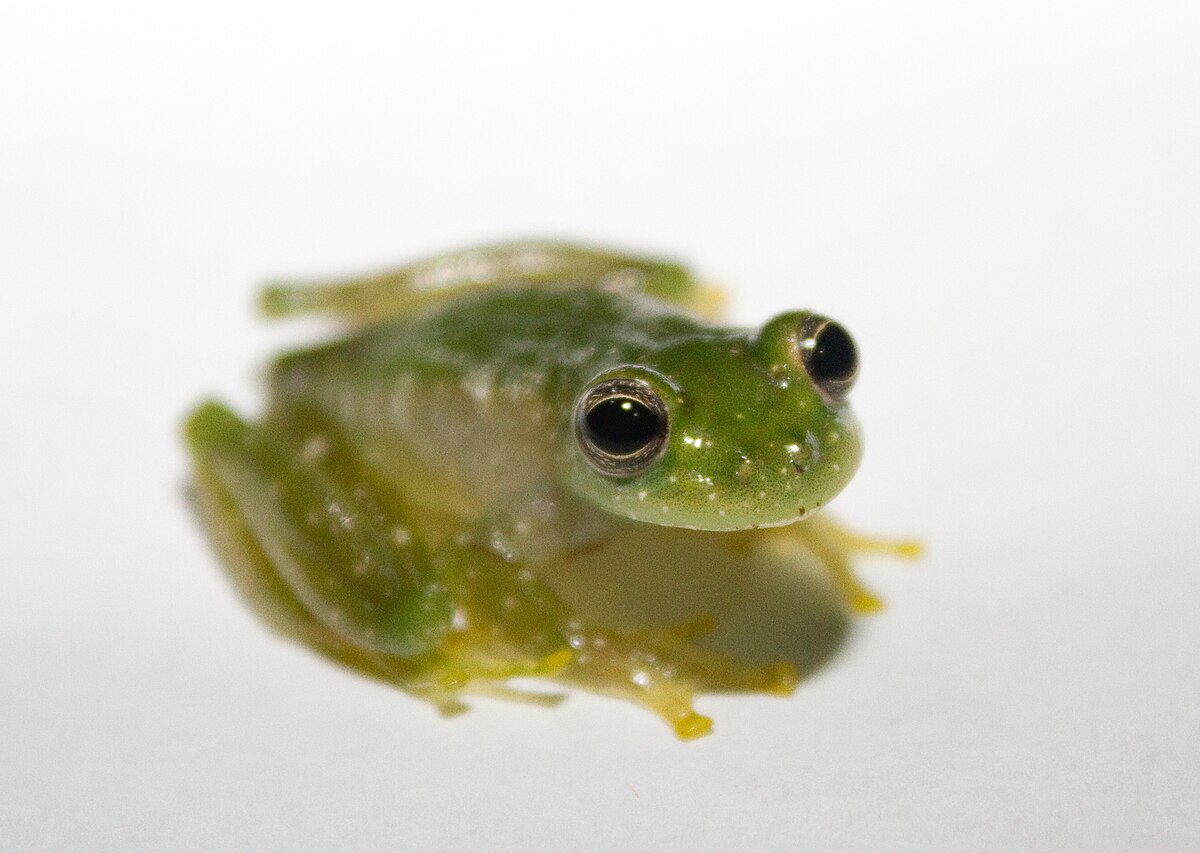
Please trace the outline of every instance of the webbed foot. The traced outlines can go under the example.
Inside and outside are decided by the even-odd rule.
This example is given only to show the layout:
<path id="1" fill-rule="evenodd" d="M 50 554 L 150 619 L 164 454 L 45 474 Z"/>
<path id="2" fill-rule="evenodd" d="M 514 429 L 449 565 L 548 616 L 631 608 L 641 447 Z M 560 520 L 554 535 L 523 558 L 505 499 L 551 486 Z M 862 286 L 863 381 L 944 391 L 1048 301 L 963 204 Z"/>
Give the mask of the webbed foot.
<path id="1" fill-rule="evenodd" d="M 858 579 L 852 568 L 852 558 L 864 554 L 882 554 L 908 560 L 916 559 L 922 554 L 923 545 L 914 539 L 896 540 L 866 536 L 850 531 L 823 514 L 787 527 L 777 529 L 778 535 L 807 548 L 819 559 L 840 591 L 848 607 L 855 613 L 868 614 L 881 611 L 885 606 L 884 602 Z"/>

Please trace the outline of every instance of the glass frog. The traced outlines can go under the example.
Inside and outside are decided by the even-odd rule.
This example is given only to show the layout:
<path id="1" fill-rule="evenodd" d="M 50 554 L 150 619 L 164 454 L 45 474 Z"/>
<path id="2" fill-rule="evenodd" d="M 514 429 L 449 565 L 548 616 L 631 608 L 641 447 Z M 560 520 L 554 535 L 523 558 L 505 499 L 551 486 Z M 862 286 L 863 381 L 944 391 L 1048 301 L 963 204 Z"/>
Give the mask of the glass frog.
<path id="1" fill-rule="evenodd" d="M 809 311 L 788 311 L 755 330 L 725 327 L 711 320 L 720 297 L 676 263 L 551 242 L 519 242 L 457 252 L 365 278 L 267 287 L 261 305 L 268 316 L 326 313 L 348 327 L 344 338 L 279 357 L 268 370 L 269 400 L 260 420 L 249 422 L 218 402 L 204 402 L 188 417 L 184 434 L 194 462 L 194 497 L 203 523 L 240 592 L 270 627 L 336 661 L 397 686 L 450 714 L 462 710 L 464 692 L 534 698 L 505 685 L 509 677 L 536 676 L 628 699 L 653 711 L 685 739 L 708 733 L 712 721 L 692 708 L 696 691 L 793 692 L 799 676 L 792 663 L 747 664 L 694 642 L 713 624 L 707 616 L 675 627 L 612 628 L 580 616 L 545 581 L 543 572 L 634 528 L 716 530 L 742 549 L 767 538 L 795 540 L 820 558 L 852 610 L 871 611 L 880 604 L 851 574 L 853 552 L 880 549 L 911 555 L 916 545 L 856 538 L 816 513 L 847 484 L 860 462 L 861 431 L 846 402 L 858 368 L 854 342 L 841 324 Z"/>

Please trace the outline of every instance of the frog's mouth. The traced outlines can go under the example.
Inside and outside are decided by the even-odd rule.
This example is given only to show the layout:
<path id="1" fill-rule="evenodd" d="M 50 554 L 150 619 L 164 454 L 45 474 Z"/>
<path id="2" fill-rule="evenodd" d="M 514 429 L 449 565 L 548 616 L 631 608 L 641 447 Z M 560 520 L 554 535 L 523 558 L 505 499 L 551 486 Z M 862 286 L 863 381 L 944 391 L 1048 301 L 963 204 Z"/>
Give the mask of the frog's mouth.
<path id="1" fill-rule="evenodd" d="M 761 490 L 740 501 L 731 502 L 708 498 L 708 493 L 665 493 L 641 489 L 631 494 L 616 494 L 604 508 L 630 520 L 654 526 L 713 532 L 733 532 L 790 526 L 818 512 L 824 502 L 816 500 L 798 502 L 774 500 L 766 490 Z"/>

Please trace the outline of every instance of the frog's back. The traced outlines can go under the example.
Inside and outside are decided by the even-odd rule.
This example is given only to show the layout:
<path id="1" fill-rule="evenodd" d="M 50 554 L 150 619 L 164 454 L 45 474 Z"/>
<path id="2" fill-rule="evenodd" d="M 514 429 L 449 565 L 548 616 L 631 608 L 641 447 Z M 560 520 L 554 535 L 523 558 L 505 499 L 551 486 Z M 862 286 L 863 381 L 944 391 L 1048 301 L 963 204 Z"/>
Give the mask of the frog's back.
<path id="1" fill-rule="evenodd" d="M 664 342 L 701 331 L 703 324 L 660 302 L 580 284 L 500 287 L 448 296 L 411 315 L 364 330 L 329 344 L 283 356 L 271 371 L 274 407 L 314 406 L 343 431 L 371 463 L 402 481 L 419 482 L 455 515 L 475 513 L 481 504 L 526 489 L 531 483 L 549 478 L 553 449 L 576 390 L 593 375 L 610 366 L 632 362 Z"/>

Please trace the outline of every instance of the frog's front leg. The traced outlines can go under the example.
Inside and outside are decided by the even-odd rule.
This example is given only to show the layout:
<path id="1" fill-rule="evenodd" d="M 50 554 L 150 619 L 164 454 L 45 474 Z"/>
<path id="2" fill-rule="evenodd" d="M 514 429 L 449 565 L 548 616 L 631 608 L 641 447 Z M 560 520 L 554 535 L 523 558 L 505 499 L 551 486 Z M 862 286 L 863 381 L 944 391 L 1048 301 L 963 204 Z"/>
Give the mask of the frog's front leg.
<path id="1" fill-rule="evenodd" d="M 281 317 L 310 313 L 335 314 L 355 324 L 369 324 L 405 314 L 448 293 L 503 284 L 542 284 L 554 282 L 573 282 L 641 293 L 690 308 L 708 317 L 719 314 L 722 301 L 720 291 L 697 284 L 685 267 L 672 261 L 559 242 L 526 240 L 483 246 L 438 256 L 375 274 L 326 281 L 304 282 L 275 282 L 265 287 L 260 297 L 260 307 L 266 316 Z"/>
<path id="2" fill-rule="evenodd" d="M 552 649 L 569 648 L 572 654 L 561 671 L 544 677 L 642 705 L 666 721 L 681 739 L 691 739 L 709 733 L 712 719 L 697 713 L 692 705 L 695 693 L 705 691 L 757 691 L 790 696 L 799 680 L 794 666 L 786 662 L 764 665 L 746 664 L 694 644 L 693 640 L 711 630 L 715 620 L 705 616 L 681 626 L 661 628 L 617 629 L 591 623 L 575 615 L 528 567 L 506 562 L 487 547 L 453 549 L 452 558 L 463 581 L 463 601 L 473 645 L 495 649 L 508 656 L 534 659 L 553 654 Z"/>
<path id="3" fill-rule="evenodd" d="M 505 648 L 509 655 L 537 656 L 566 645 L 574 654 L 563 670 L 548 678 L 643 705 L 669 723 L 681 739 L 695 738 L 711 731 L 711 720 L 693 710 L 694 694 L 704 691 L 758 691 L 781 695 L 791 694 L 799 679 L 793 664 L 784 662 L 766 665 L 746 664 L 695 644 L 695 640 L 715 627 L 715 618 L 701 617 L 681 626 L 627 629 L 598 625 L 574 613 L 539 577 L 534 567 L 569 557 L 574 552 L 602 544 L 615 529 L 612 517 L 548 491 L 529 500 L 516 502 L 460 536 L 441 553 L 447 577 L 462 577 L 460 601 L 479 642 Z"/>
<path id="4" fill-rule="evenodd" d="M 712 616 L 705 616 L 675 627 L 619 630 L 594 626 L 575 619 L 567 625 L 568 641 L 576 656 L 556 679 L 644 706 L 670 724 L 679 738 L 689 740 L 711 732 L 712 719 L 695 711 L 692 702 L 698 692 L 752 691 L 784 696 L 793 694 L 800 677 L 793 663 L 748 664 L 695 644 L 693 640 L 709 632 L 716 625 Z"/>

